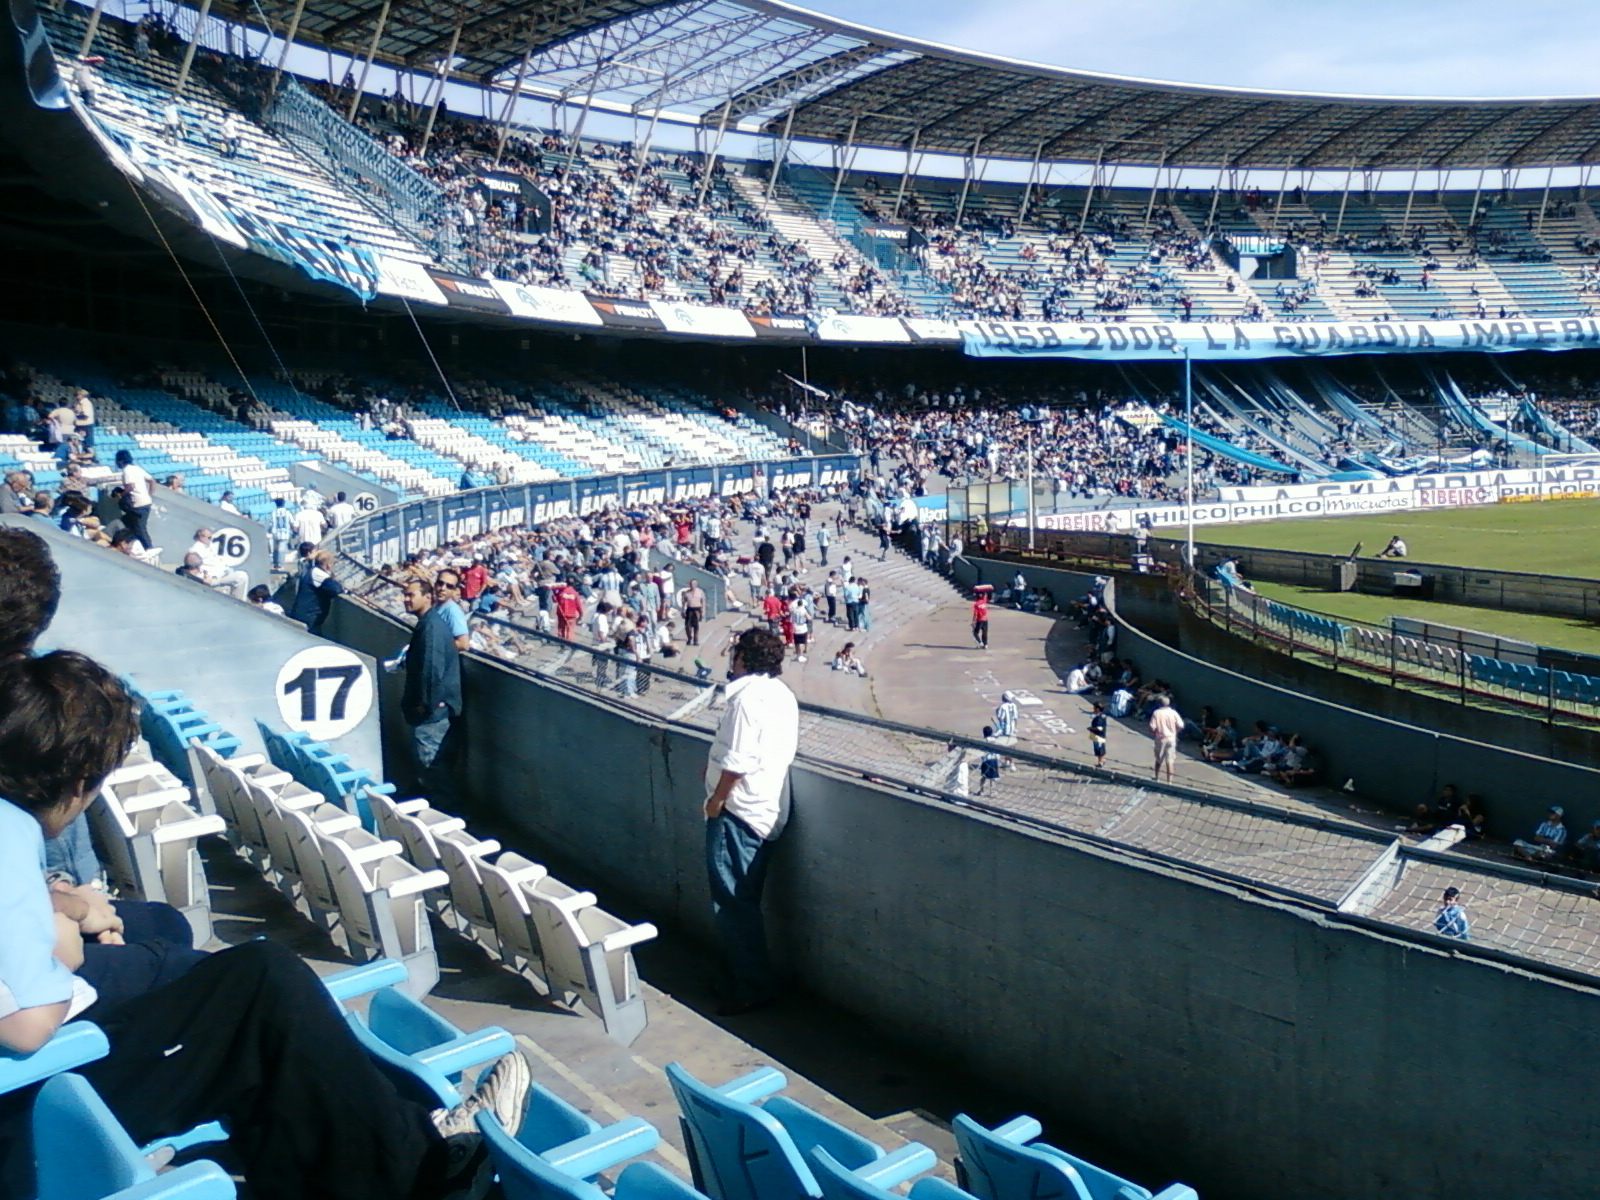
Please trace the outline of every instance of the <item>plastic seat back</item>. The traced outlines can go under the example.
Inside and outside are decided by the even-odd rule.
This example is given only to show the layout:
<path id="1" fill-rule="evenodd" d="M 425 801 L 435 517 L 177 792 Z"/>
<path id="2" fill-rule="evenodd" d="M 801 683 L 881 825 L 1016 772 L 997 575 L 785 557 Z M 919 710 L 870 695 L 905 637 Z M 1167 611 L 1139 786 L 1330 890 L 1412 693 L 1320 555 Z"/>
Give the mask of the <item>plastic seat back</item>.
<path id="1" fill-rule="evenodd" d="M 979 1200 L 1102 1200 L 1091 1191 L 1079 1172 L 1068 1162 L 986 1128 L 964 1115 L 958 1115 L 951 1125 L 960 1151 L 964 1188 Z"/>
<path id="2" fill-rule="evenodd" d="M 822 1190 L 789 1134 L 775 1118 L 757 1106 L 726 1096 L 692 1076 L 674 1062 L 665 1069 L 679 1106 L 697 1186 L 713 1200 L 819 1200 Z"/>

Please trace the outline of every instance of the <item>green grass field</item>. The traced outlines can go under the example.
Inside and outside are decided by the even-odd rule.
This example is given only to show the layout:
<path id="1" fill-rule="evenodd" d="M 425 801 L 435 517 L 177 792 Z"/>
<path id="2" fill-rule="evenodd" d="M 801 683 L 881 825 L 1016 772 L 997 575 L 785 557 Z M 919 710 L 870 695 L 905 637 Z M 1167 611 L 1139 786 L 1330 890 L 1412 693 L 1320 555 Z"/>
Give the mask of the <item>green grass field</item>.
<path id="1" fill-rule="evenodd" d="M 1600 500 L 1534 502 L 1392 513 L 1373 516 L 1276 521 L 1196 528 L 1196 539 L 1211 543 L 1345 555 L 1361 540 L 1365 556 L 1376 555 L 1396 532 L 1406 541 L 1412 561 L 1600 579 L 1600 542 L 1593 533 L 1600 520 Z"/>
<path id="2" fill-rule="evenodd" d="M 1366 557 L 1377 553 L 1396 532 L 1407 541 L 1410 561 L 1600 579 L 1600 541 L 1594 534 L 1600 519 L 1600 501 L 1546 501 L 1330 519 L 1286 520 L 1196 529 L 1196 539 L 1209 543 L 1344 555 L 1360 540 Z M 1341 593 L 1262 582 L 1258 588 L 1264 595 L 1315 612 L 1384 626 L 1390 615 L 1406 616 L 1582 652 L 1600 654 L 1600 626 L 1582 620 L 1355 593 Z"/>

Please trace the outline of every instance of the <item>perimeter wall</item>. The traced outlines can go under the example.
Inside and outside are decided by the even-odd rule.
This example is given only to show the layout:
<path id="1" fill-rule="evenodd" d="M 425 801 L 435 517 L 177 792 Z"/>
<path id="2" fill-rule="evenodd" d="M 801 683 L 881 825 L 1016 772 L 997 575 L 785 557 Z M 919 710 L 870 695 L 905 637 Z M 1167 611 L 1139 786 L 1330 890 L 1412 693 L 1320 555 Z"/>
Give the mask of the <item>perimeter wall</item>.
<path id="1" fill-rule="evenodd" d="M 1015 1106 L 1053 1119 L 1052 1138 L 1098 1145 L 1162 1170 L 1149 1186 L 1180 1178 L 1215 1198 L 1340 1200 L 1384 1194 L 1593 1196 L 1593 1171 L 1584 1148 L 1600 1134 L 1591 1088 L 1600 1045 L 1595 992 L 1424 937 L 1408 943 L 1351 919 L 1270 899 L 1090 842 L 1054 836 L 829 771 L 800 766 L 793 773 L 793 818 L 775 859 L 767 903 L 776 952 L 804 985 L 898 1040 L 940 1055 L 1015 1097 Z M 697 943 L 710 937 L 701 814 L 706 737 L 637 718 L 494 661 L 468 656 L 466 754 L 479 812 L 517 837 L 508 844 L 582 865 L 573 880 Z M 398 623 L 341 597 L 332 623 L 340 641 L 384 657 L 406 638 Z M 389 695 L 384 710 L 388 747 L 406 744 Z"/>

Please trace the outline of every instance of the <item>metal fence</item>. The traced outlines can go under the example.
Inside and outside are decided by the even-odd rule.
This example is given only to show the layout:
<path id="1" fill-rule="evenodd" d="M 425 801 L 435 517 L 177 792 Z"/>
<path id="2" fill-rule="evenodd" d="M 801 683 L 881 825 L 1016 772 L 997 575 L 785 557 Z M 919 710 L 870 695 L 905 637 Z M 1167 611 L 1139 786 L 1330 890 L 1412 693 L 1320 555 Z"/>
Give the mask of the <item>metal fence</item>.
<path id="1" fill-rule="evenodd" d="M 285 76 L 265 118 L 268 125 L 308 151 L 357 196 L 446 261 L 454 261 L 456 253 L 444 195 L 437 185 L 406 166 L 373 138 L 345 120 L 291 77 Z"/>
<path id="2" fill-rule="evenodd" d="M 1312 612 L 1204 577 L 1196 577 L 1189 593 L 1194 611 L 1215 625 L 1290 656 L 1464 704 L 1507 708 L 1528 716 L 1589 726 L 1600 725 L 1600 678 L 1583 673 L 1504 659 L 1478 652 L 1467 631 L 1455 631 L 1455 636 L 1412 635 L 1350 619 Z"/>

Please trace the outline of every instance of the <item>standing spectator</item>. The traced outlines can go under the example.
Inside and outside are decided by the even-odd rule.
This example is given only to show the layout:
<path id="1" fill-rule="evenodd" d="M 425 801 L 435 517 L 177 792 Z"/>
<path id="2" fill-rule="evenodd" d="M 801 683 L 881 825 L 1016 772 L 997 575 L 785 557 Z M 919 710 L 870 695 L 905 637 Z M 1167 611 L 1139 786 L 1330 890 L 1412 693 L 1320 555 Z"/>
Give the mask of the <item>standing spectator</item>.
<path id="1" fill-rule="evenodd" d="M 96 417 L 94 404 L 87 391 L 80 388 L 76 393 L 72 408 L 74 416 L 74 426 L 82 450 L 87 453 L 92 451 L 95 445 Z"/>
<path id="2" fill-rule="evenodd" d="M 231 490 L 225 490 L 219 498 L 218 506 L 222 511 L 239 516 L 243 516 L 235 501 L 235 493 Z"/>
<path id="3" fill-rule="evenodd" d="M 886 561 L 887 554 L 890 547 L 891 530 L 888 520 L 885 516 L 878 521 L 876 530 L 880 548 L 880 562 Z"/>
<path id="4" fill-rule="evenodd" d="M 1459 898 L 1461 893 L 1458 888 L 1451 886 L 1445 889 L 1442 896 L 1442 902 L 1435 917 L 1434 928 L 1439 934 L 1464 941 L 1469 940 L 1470 924 L 1466 911 Z"/>
<path id="5" fill-rule="evenodd" d="M 1088 728 L 1096 768 L 1104 768 L 1107 749 L 1107 739 L 1109 723 L 1104 703 L 1096 701 L 1093 706 L 1093 711 Z"/>
<path id="6" fill-rule="evenodd" d="M 356 518 L 356 511 L 354 507 L 348 500 L 345 491 L 337 491 L 334 503 L 329 506 L 326 514 L 329 530 L 336 531 L 343 528 Z"/>
<path id="7" fill-rule="evenodd" d="M 688 646 L 698 646 L 701 622 L 704 614 L 706 595 L 697 580 L 692 580 L 680 594 L 680 601 L 684 618 L 685 639 Z"/>
<path id="8" fill-rule="evenodd" d="M 307 499 L 295 515 L 294 519 L 296 532 L 300 542 L 316 545 L 321 543 L 327 532 L 327 521 L 319 504 Z"/>
<path id="9" fill-rule="evenodd" d="M 582 598 L 570 579 L 566 579 L 555 593 L 554 602 L 557 626 L 556 630 L 557 636 L 564 640 L 571 640 L 575 633 L 583 608 Z"/>
<path id="10" fill-rule="evenodd" d="M 296 590 L 288 615 L 306 625 L 308 632 L 321 637 L 326 619 L 331 609 L 333 598 L 344 591 L 343 586 L 332 574 L 333 555 L 327 550 L 318 551 L 307 542 L 301 545 L 302 557 Z"/>
<path id="11" fill-rule="evenodd" d="M 1154 778 L 1160 780 L 1164 768 L 1168 783 L 1173 782 L 1178 739 L 1184 727 L 1182 716 L 1171 705 L 1170 697 L 1163 694 L 1157 698 L 1156 707 L 1149 720 L 1149 728 L 1154 739 Z"/>
<path id="12" fill-rule="evenodd" d="M 994 715 L 994 735 L 1002 738 L 1016 738 L 1019 710 L 1013 692 L 1007 691 L 1003 693 Z"/>
<path id="13" fill-rule="evenodd" d="M 284 569 L 284 560 L 287 555 L 287 548 L 294 543 L 296 532 L 296 524 L 293 515 L 287 509 L 285 499 L 280 496 L 274 500 L 274 507 L 269 517 L 268 530 L 271 544 L 272 568 L 276 571 Z"/>
<path id="14" fill-rule="evenodd" d="M 440 604 L 436 604 L 434 595 L 422 581 L 411 581 L 405 586 L 405 609 L 417 618 L 404 658 L 405 680 L 401 704 L 403 716 L 410 727 L 419 788 L 436 806 L 453 811 L 457 798 L 452 762 L 454 747 L 450 737 L 453 722 L 461 716 L 463 705 L 459 651 Z"/>
<path id="15" fill-rule="evenodd" d="M 1002 758 L 995 747 L 997 735 L 993 726 L 985 726 L 982 731 L 985 745 L 979 760 L 979 780 L 976 795 L 981 796 L 988 785 L 999 780 L 1002 769 Z"/>
<path id="16" fill-rule="evenodd" d="M 74 81 L 83 104 L 87 108 L 95 108 L 99 89 L 99 79 L 94 67 L 95 61 L 100 61 L 97 56 L 86 56 L 79 61 L 74 72 Z"/>
<path id="17" fill-rule="evenodd" d="M 861 587 L 858 580 L 847 575 L 842 590 L 847 626 L 848 631 L 856 631 L 859 627 Z"/>
<path id="18" fill-rule="evenodd" d="M 1567 839 L 1567 832 L 1564 822 L 1564 809 L 1560 806 L 1550 806 L 1545 820 L 1538 826 L 1531 840 L 1517 839 L 1513 844 L 1513 850 L 1517 857 L 1536 862 L 1547 862 L 1555 858 L 1561 851 Z"/>
<path id="19" fill-rule="evenodd" d="M 162 111 L 162 133 L 164 138 L 169 141 L 176 142 L 183 140 L 186 132 L 184 115 L 177 99 L 173 98 L 167 102 Z"/>
<path id="20" fill-rule="evenodd" d="M 706 773 L 707 859 L 713 909 L 731 986 L 720 1011 L 730 1016 L 772 1003 L 777 993 L 767 948 L 761 912 L 762 893 L 771 850 L 784 822 L 783 797 L 789 769 L 798 747 L 798 706 L 792 692 L 780 680 L 785 651 L 782 641 L 765 629 L 746 629 L 735 641 L 725 707 L 708 759 Z"/>
<path id="21" fill-rule="evenodd" d="M 871 632 L 871 592 L 868 580 L 864 577 L 858 577 L 856 581 L 859 590 L 857 608 L 857 618 L 860 628 L 864 632 Z"/>
<path id="22" fill-rule="evenodd" d="M 122 494 L 120 504 L 124 525 L 148 552 L 153 548 L 148 529 L 149 514 L 153 503 L 152 492 L 155 482 L 152 476 L 135 462 L 130 450 L 118 450 L 115 456 L 116 466 L 121 469 Z"/>
<path id="23" fill-rule="evenodd" d="M 819 525 L 816 534 L 816 539 L 820 560 L 820 565 L 826 567 L 828 563 L 828 551 L 832 540 L 832 536 L 825 522 Z"/>
<path id="24" fill-rule="evenodd" d="M 830 626 L 837 624 L 838 616 L 838 606 L 841 589 L 837 573 L 830 571 L 824 584 L 823 592 L 827 608 L 827 620 Z"/>
<path id="25" fill-rule="evenodd" d="M 220 130 L 221 149 L 223 156 L 232 158 L 238 155 L 242 145 L 244 125 L 238 114 L 230 110 L 223 119 Z"/>
<path id="26" fill-rule="evenodd" d="M 807 661 L 807 650 L 809 639 L 811 618 L 809 600 L 797 589 L 793 594 L 788 606 L 789 626 L 796 652 L 796 662 L 803 664 Z"/>
<path id="27" fill-rule="evenodd" d="M 989 602 L 987 593 L 980 591 L 972 604 L 971 615 L 972 636 L 977 646 L 987 650 L 989 643 Z"/>

